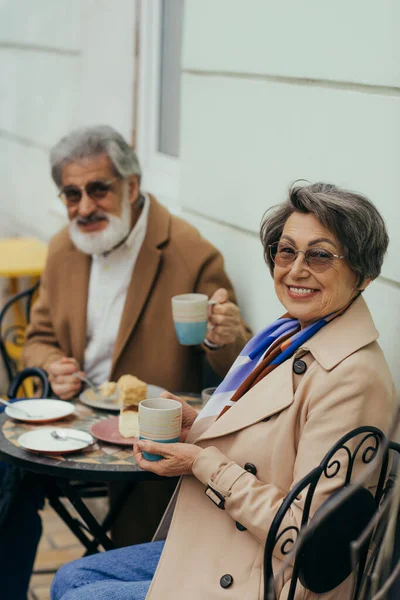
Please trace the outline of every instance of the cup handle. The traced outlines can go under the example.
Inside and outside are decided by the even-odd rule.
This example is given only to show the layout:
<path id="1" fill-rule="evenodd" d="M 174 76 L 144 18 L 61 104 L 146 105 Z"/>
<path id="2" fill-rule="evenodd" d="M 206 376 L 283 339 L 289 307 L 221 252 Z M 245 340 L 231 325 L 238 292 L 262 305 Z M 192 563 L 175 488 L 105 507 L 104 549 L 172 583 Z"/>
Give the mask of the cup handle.
<path id="1" fill-rule="evenodd" d="M 217 301 L 213 300 L 208 300 L 208 305 L 211 306 L 216 305 L 217 303 Z"/>

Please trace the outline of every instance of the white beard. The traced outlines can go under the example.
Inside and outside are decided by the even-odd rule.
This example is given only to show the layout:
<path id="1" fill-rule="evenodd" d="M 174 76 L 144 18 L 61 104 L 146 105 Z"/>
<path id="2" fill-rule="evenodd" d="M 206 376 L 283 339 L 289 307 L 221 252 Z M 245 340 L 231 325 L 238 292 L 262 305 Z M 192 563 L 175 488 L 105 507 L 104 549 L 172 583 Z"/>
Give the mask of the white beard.
<path id="1" fill-rule="evenodd" d="M 129 234 L 131 223 L 131 205 L 129 201 L 129 190 L 124 190 L 121 206 L 121 217 L 98 211 L 107 218 L 108 224 L 105 229 L 97 232 L 91 232 L 85 233 L 81 231 L 77 222 L 78 216 L 69 223 L 69 231 L 70 237 L 74 245 L 83 253 L 90 255 L 102 254 L 109 251 L 120 243 Z"/>

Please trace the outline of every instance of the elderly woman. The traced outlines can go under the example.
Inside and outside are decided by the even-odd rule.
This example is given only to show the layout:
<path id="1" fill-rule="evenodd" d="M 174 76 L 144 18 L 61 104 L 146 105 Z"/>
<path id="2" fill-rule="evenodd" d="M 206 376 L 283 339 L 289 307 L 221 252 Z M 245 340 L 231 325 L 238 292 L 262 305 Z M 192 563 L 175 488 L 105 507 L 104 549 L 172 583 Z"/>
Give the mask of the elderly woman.
<path id="1" fill-rule="evenodd" d="M 389 238 L 382 218 L 370 201 L 362 195 L 342 190 L 332 185 L 318 183 L 292 189 L 287 201 L 268 214 L 262 225 L 261 236 L 266 261 L 273 276 L 276 294 L 288 313 L 257 334 L 246 346 L 226 377 L 200 415 L 183 402 L 182 443 L 164 444 L 142 441 L 135 444 L 134 453 L 140 467 L 163 476 L 183 476 L 167 540 L 105 553 L 77 561 L 62 568 L 54 579 L 51 598 L 67 600 L 143 600 L 201 600 L 210 599 L 253 600 L 262 598 L 263 549 L 272 520 L 291 487 L 319 463 L 331 446 L 344 434 L 358 426 L 375 426 L 387 433 L 396 408 L 396 394 L 386 361 L 377 342 L 378 334 L 361 293 L 379 275 Z M 339 485 L 336 478 L 324 482 L 317 493 L 314 509 Z M 288 517 L 287 526 L 300 524 L 304 498 L 300 496 Z M 148 462 L 142 457 L 143 450 L 164 456 L 160 462 Z M 277 596 L 284 599 L 287 589 L 287 580 L 277 584 Z M 348 595 L 335 591 L 328 597 L 345 599 Z M 299 598 L 314 598 L 299 587 Z M 277 548 L 275 560 L 278 568 L 282 557 Z"/>

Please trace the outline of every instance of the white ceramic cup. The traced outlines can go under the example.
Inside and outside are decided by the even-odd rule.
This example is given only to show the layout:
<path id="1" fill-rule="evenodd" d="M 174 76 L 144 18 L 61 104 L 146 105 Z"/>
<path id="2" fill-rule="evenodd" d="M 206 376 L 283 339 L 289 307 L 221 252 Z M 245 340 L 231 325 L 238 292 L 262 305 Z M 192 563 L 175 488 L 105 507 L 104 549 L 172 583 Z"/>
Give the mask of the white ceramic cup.
<path id="1" fill-rule="evenodd" d="M 176 400 L 164 398 L 154 398 L 140 401 L 138 411 L 139 433 L 140 439 L 146 439 L 162 443 L 173 443 L 179 441 L 182 425 L 182 404 Z M 154 455 L 143 451 L 143 455 L 146 460 L 155 461 L 163 458 L 159 455 Z"/>
<path id="2" fill-rule="evenodd" d="M 207 295 L 196 293 L 188 293 L 179 295 L 172 297 L 172 312 L 175 329 L 179 342 L 183 345 L 196 345 L 201 344 L 206 336 L 207 331 L 208 311 L 208 306 L 216 304 L 216 301 L 208 299 Z"/>
<path id="3" fill-rule="evenodd" d="M 207 403 L 211 397 L 214 393 L 217 388 L 215 387 L 209 387 L 211 388 L 207 388 L 203 389 L 201 393 L 202 407 L 204 407 Z"/>

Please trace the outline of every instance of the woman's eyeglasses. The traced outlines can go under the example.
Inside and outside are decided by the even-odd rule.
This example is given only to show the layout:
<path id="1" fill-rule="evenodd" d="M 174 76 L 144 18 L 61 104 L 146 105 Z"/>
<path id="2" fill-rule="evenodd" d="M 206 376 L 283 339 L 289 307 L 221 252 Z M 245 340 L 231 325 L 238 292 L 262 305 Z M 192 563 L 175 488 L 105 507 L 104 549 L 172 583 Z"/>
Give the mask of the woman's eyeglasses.
<path id="1" fill-rule="evenodd" d="M 112 188 L 112 184 L 120 178 L 116 177 L 107 181 L 98 180 L 89 182 L 84 186 L 78 186 L 72 185 L 64 187 L 59 194 L 60 198 L 67 207 L 76 207 L 82 199 L 82 191 L 85 190 L 86 194 L 95 202 L 99 202 L 106 198 L 106 197 Z"/>
<path id="2" fill-rule="evenodd" d="M 316 272 L 321 272 L 331 267 L 335 259 L 341 259 L 346 258 L 343 256 L 339 256 L 324 248 L 313 247 L 306 250 L 297 250 L 287 243 L 280 241 L 268 246 L 271 259 L 276 265 L 283 267 L 287 267 L 294 263 L 299 252 L 304 253 L 304 259 L 309 268 Z"/>

